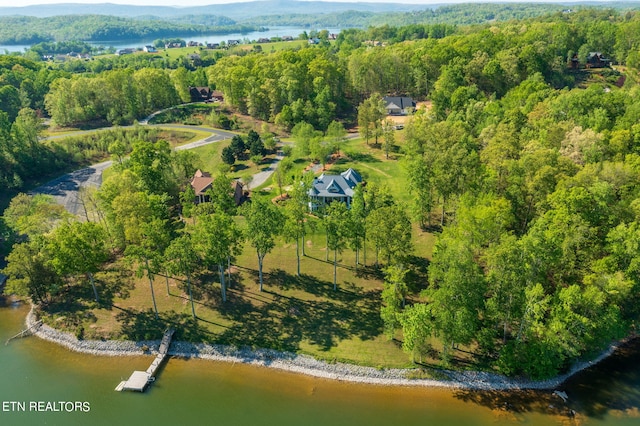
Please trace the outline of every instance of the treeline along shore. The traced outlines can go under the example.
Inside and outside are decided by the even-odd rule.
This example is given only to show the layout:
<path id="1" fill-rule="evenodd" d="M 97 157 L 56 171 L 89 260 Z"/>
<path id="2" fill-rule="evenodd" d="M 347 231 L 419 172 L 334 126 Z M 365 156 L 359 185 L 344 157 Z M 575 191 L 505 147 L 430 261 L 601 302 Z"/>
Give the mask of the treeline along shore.
<path id="1" fill-rule="evenodd" d="M 468 371 L 436 370 L 440 379 L 409 378 L 417 373 L 417 369 L 380 369 L 337 362 L 333 363 L 318 360 L 310 356 L 265 349 L 243 349 L 229 346 L 175 341 L 170 346 L 169 355 L 177 357 L 246 364 L 291 372 L 326 379 L 385 386 L 417 386 L 501 391 L 534 389 L 547 390 L 558 388 L 565 381 L 574 375 L 593 366 L 612 354 L 618 345 L 612 345 L 591 361 L 581 362 L 573 366 L 569 372 L 550 379 L 538 381 L 514 379 L 502 375 L 478 371 Z M 99 341 L 95 340 L 78 340 L 73 334 L 57 330 L 47 325 L 40 325 L 33 334 L 37 337 L 62 346 L 73 351 L 98 356 L 139 356 L 154 353 L 160 345 L 160 340 L 144 341 L 139 342 L 120 340 Z M 35 327 L 37 320 L 32 307 L 25 320 L 27 328 Z"/>

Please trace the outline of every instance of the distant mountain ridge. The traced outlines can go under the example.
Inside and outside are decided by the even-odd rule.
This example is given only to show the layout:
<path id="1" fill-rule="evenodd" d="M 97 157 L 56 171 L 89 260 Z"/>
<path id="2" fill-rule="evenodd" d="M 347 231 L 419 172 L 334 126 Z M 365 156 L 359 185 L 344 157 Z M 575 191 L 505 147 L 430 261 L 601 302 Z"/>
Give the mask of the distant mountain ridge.
<path id="1" fill-rule="evenodd" d="M 403 4 L 393 3 L 351 3 L 322 1 L 270 0 L 187 7 L 153 6 L 123 5 L 109 3 L 93 4 L 69 3 L 52 4 L 17 7 L 0 7 L 0 16 L 19 15 L 37 17 L 47 17 L 65 15 L 106 15 L 126 17 L 150 16 L 163 17 L 174 17 L 180 15 L 198 15 L 203 14 L 225 16 L 234 19 L 246 19 L 254 17 L 267 15 L 300 13 L 309 14 L 340 12 L 352 10 L 377 13 L 384 12 L 405 12 L 435 8 L 444 4 L 436 5 Z"/>

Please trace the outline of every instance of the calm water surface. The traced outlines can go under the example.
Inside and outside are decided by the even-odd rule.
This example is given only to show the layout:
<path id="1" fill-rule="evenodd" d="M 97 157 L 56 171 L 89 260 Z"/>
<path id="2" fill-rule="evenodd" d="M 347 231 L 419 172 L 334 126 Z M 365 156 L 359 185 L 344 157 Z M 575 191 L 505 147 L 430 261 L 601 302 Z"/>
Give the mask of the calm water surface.
<path id="1" fill-rule="evenodd" d="M 229 40 L 256 40 L 260 38 L 265 38 L 289 36 L 296 38 L 302 33 L 306 31 L 308 33 L 315 28 L 273 26 L 264 31 L 254 31 L 243 33 L 219 34 L 197 35 L 189 35 L 183 36 L 179 35 L 163 38 L 180 38 L 186 41 L 194 41 L 202 43 L 218 43 Z M 88 41 L 89 44 L 96 46 L 103 46 L 107 47 L 112 46 L 118 49 L 127 48 L 140 48 L 146 45 L 151 45 L 155 40 L 163 37 L 157 36 L 153 38 L 132 39 L 111 41 Z M 6 51 L 11 52 L 23 52 L 31 47 L 31 45 L 0 45 L 0 54 Z M 337 28 L 328 28 L 329 33 L 333 33 L 338 34 L 341 30 Z"/>
<path id="2" fill-rule="evenodd" d="M 199 424 L 222 425 L 547 425 L 640 425 L 640 347 L 633 348 L 575 379 L 564 388 L 570 396 L 568 405 L 546 392 L 501 393 L 456 391 L 435 389 L 365 386 L 318 379 L 261 368 L 205 361 L 170 359 L 154 384 L 144 394 L 114 392 L 114 387 L 135 369 L 146 370 L 153 357 L 99 357 L 77 354 L 34 337 L 15 340 L 5 347 L 4 340 L 22 329 L 27 307 L 2 303 L 0 298 L 0 425 L 144 425 Z M 28 412 L 31 401 L 39 402 L 76 401 L 89 403 L 90 412 Z M 26 402 L 26 412 L 7 411 L 10 401 Z M 568 416 L 569 408 L 577 412 L 575 419 Z"/>

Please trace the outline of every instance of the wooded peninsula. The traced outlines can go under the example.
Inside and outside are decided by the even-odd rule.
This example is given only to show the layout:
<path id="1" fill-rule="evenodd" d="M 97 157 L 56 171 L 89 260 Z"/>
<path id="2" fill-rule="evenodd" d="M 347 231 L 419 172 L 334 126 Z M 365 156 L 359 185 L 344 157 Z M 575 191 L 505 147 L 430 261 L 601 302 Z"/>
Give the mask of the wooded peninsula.
<path id="1" fill-rule="evenodd" d="M 379 367 L 419 366 L 427 377 L 442 366 L 493 371 L 512 376 L 548 378 L 567 370 L 576 361 L 594 356 L 612 343 L 633 334 L 640 317 L 640 12 L 592 7 L 555 12 L 531 18 L 470 25 L 441 22 L 342 30 L 335 38 L 325 29 L 306 39 L 212 49 L 188 47 L 54 62 L 29 53 L 0 56 L 0 204 L 3 209 L 0 238 L 8 279 L 4 292 L 33 300 L 43 321 L 85 339 L 157 339 L 169 322 L 182 340 L 284 350 Z M 53 177 L 108 159 L 114 160 L 99 188 L 81 188 L 82 217 L 72 216 L 48 195 L 24 195 Z M 224 129 L 236 136 L 188 151 L 172 148 L 203 137 L 203 128 Z M 250 184 L 260 172 L 273 172 L 263 185 Z"/>

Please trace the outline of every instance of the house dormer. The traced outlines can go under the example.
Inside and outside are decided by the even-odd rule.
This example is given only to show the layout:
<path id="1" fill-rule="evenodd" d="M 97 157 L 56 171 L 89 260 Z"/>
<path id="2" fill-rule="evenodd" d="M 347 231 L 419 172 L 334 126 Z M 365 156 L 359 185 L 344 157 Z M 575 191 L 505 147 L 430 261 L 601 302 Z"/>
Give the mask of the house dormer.
<path id="1" fill-rule="evenodd" d="M 354 187 L 359 183 L 362 182 L 362 178 L 359 173 L 354 170 L 353 168 L 349 168 L 348 170 L 340 174 L 342 175 L 352 189 Z"/>
<path id="2" fill-rule="evenodd" d="M 346 204 L 349 209 L 354 193 L 354 188 L 362 182 L 362 178 L 358 172 L 351 168 L 338 175 L 327 175 L 323 174 L 314 179 L 312 186 L 307 192 L 310 198 L 309 207 L 311 211 L 316 211 L 317 209 L 334 201 L 347 203 Z"/>
<path id="3" fill-rule="evenodd" d="M 337 184 L 335 180 L 332 180 L 330 184 L 327 187 L 327 191 L 331 193 L 338 193 L 340 192 L 340 188 L 338 184 Z"/>

